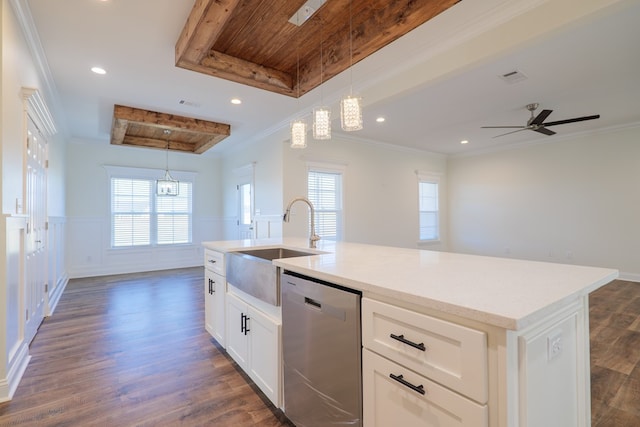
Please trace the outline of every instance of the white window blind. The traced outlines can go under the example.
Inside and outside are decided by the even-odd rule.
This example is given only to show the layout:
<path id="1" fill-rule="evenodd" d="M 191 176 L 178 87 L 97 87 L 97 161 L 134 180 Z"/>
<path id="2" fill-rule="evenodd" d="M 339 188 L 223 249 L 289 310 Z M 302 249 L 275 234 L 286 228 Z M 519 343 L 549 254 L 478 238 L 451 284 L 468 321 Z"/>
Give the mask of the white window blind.
<path id="1" fill-rule="evenodd" d="M 329 240 L 341 240 L 342 234 L 342 174 L 337 172 L 328 172 L 309 170 L 308 175 L 308 197 L 315 209 L 315 228 L 316 232 L 322 239 Z"/>
<path id="2" fill-rule="evenodd" d="M 111 187 L 112 247 L 120 247 L 179 244 L 192 243 L 192 183 L 180 181 L 179 196 L 155 196 L 155 179 L 111 177 Z"/>
<path id="3" fill-rule="evenodd" d="M 438 187 L 439 185 L 437 181 L 431 181 L 419 180 L 419 240 L 435 240 L 439 239 L 439 218 L 438 195 Z"/>

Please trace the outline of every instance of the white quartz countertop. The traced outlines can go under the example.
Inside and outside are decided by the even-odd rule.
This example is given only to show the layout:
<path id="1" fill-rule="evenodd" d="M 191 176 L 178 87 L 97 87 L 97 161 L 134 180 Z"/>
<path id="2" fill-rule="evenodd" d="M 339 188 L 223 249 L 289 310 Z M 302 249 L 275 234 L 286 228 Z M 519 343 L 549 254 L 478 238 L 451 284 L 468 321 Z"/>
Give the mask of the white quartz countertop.
<path id="1" fill-rule="evenodd" d="M 381 295 L 507 329 L 519 330 L 617 278 L 619 271 L 611 269 L 471 255 L 340 242 L 318 242 L 318 250 L 309 249 L 307 239 L 283 239 L 250 240 L 203 242 L 204 247 L 217 251 L 228 252 L 251 248 L 281 246 L 313 252 L 325 252 L 312 256 L 273 260 L 274 265 L 296 272 L 371 294 Z"/>

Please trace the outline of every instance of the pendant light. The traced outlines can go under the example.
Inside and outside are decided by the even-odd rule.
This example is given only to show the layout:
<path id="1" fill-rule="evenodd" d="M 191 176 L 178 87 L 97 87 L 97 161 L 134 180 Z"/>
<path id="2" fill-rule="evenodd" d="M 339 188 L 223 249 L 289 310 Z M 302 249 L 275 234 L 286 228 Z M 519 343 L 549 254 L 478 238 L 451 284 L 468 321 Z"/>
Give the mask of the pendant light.
<path id="1" fill-rule="evenodd" d="M 306 134 L 307 132 L 306 123 L 301 117 L 300 119 L 294 120 L 291 124 L 291 141 L 290 148 L 306 148 L 307 145 L 306 140 Z M 297 80 L 296 84 L 297 88 L 297 104 L 298 110 L 300 104 L 299 100 L 300 96 L 299 73 L 299 49 L 297 49 Z"/>
<path id="2" fill-rule="evenodd" d="M 322 86 L 323 80 L 323 35 L 322 31 L 323 27 L 323 21 L 319 18 L 320 22 L 320 36 L 321 40 L 320 49 L 320 76 L 321 106 L 317 107 L 313 110 L 313 138 L 317 140 L 326 140 L 331 139 L 331 112 L 329 108 L 323 105 L 323 90 Z"/>
<path id="3" fill-rule="evenodd" d="M 350 62 L 350 93 L 342 99 L 340 103 L 341 113 L 341 126 L 344 131 L 355 131 L 363 129 L 361 98 L 353 96 L 353 88 L 352 81 L 353 67 L 352 26 L 352 0 L 349 1 L 349 40 Z"/>
<path id="4" fill-rule="evenodd" d="M 179 181 L 175 179 L 170 175 L 169 170 L 168 162 L 169 146 L 169 139 L 171 131 L 165 128 L 164 133 L 167 137 L 166 162 L 166 166 L 165 173 L 163 178 L 156 181 L 156 194 L 159 196 L 177 196 L 179 193 Z"/>

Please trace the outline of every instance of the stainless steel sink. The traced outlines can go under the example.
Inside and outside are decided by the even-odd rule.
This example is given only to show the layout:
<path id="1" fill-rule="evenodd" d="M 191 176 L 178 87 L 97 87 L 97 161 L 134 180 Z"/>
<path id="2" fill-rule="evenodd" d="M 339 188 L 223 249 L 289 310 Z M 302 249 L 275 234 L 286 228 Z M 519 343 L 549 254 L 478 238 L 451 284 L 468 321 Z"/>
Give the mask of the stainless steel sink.
<path id="1" fill-rule="evenodd" d="M 280 247 L 274 248 L 252 249 L 227 253 L 226 261 L 226 279 L 229 284 L 263 301 L 276 306 L 280 306 L 280 272 L 278 267 L 272 265 L 272 260 L 277 259 L 315 255 L 319 254 Z"/>

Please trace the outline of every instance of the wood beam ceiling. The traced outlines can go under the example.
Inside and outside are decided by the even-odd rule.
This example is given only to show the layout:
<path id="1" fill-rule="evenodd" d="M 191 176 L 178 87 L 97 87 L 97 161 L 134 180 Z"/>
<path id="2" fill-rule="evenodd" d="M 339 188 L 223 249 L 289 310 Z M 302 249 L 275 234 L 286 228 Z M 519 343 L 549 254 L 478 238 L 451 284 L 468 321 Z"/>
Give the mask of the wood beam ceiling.
<path id="1" fill-rule="evenodd" d="M 172 114 L 162 113 L 115 104 L 111 134 L 111 144 L 118 145 L 125 145 L 186 152 L 201 154 L 230 135 L 230 125 L 176 115 Z M 164 130 L 170 130 L 170 134 L 165 134 Z"/>
<path id="2" fill-rule="evenodd" d="M 300 96 L 348 68 L 352 62 L 356 63 L 452 6 L 461 0 L 351 0 L 328 0 L 312 17 L 299 27 L 287 21 L 304 4 L 305 0 L 272 1 L 262 0 L 197 0 L 176 43 L 176 66 L 293 97 Z M 323 79 L 320 75 L 320 49 L 321 43 Z M 350 37 L 353 45 L 353 59 L 350 58 Z M 349 32 L 351 7 L 351 38 Z"/>

